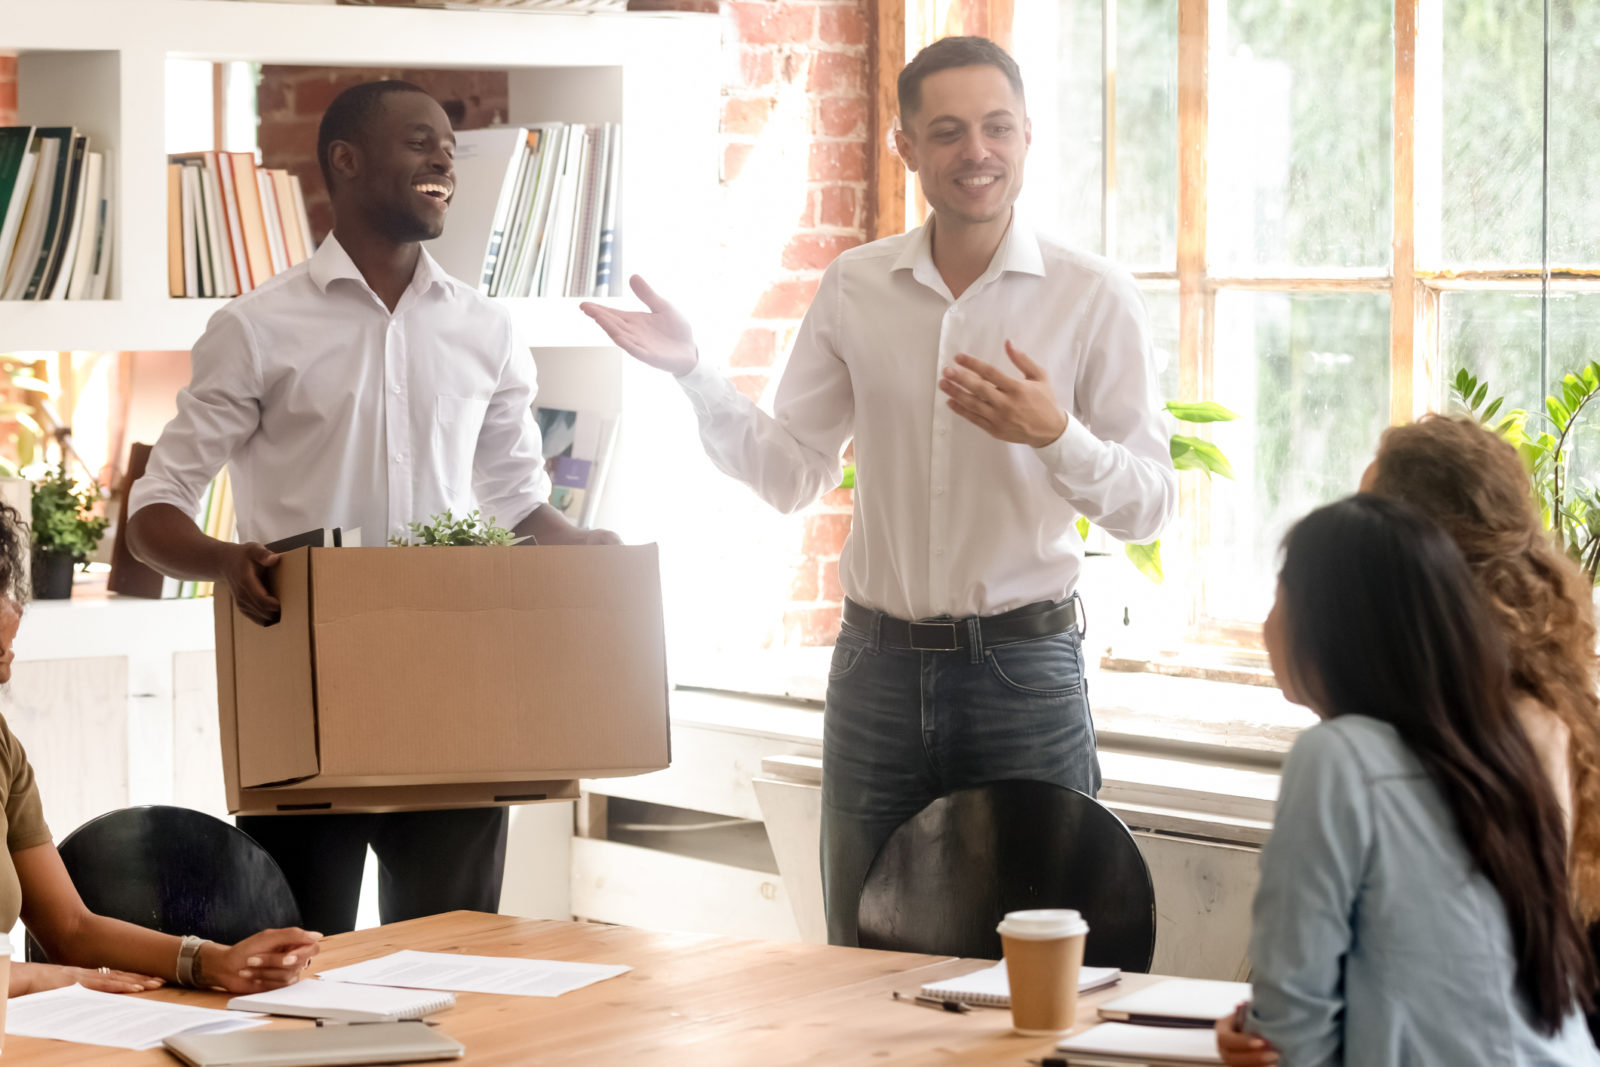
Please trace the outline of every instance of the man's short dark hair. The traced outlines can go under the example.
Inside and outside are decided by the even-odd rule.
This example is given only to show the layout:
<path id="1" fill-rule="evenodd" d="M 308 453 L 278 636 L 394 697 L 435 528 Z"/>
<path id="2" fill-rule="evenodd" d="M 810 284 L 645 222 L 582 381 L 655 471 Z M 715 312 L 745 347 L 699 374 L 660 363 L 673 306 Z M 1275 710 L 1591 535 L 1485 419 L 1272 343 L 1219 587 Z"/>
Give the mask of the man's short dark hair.
<path id="1" fill-rule="evenodd" d="M 955 36 L 940 39 L 923 48 L 900 72 L 897 82 L 898 103 L 902 123 L 920 109 L 922 81 L 930 75 L 948 69 L 985 65 L 997 68 L 1004 74 L 1020 99 L 1025 95 L 1019 67 L 1011 55 L 991 40 L 977 36 Z"/>
<path id="2" fill-rule="evenodd" d="M 383 80 L 358 84 L 343 91 L 329 105 L 320 122 L 317 146 L 317 159 L 326 185 L 331 194 L 334 185 L 329 155 L 332 143 L 336 141 L 356 141 L 381 108 L 384 98 L 393 93 L 406 92 L 427 93 L 415 84 L 398 80 Z"/>

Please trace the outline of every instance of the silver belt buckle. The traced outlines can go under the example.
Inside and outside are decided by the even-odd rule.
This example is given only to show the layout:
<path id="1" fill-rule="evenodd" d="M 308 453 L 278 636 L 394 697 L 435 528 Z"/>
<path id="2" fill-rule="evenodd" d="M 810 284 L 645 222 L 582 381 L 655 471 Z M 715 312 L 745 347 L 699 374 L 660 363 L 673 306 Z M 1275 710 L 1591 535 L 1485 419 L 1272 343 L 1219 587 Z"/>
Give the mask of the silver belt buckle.
<path id="1" fill-rule="evenodd" d="M 921 651 L 956 651 L 960 648 L 957 638 L 957 625 L 953 622 L 913 622 L 908 623 L 908 635 L 911 649 Z M 938 635 L 945 635 L 946 644 L 935 644 L 925 643 L 919 636 L 920 632 L 930 632 L 934 635 L 926 639 L 930 641 L 939 639 Z"/>

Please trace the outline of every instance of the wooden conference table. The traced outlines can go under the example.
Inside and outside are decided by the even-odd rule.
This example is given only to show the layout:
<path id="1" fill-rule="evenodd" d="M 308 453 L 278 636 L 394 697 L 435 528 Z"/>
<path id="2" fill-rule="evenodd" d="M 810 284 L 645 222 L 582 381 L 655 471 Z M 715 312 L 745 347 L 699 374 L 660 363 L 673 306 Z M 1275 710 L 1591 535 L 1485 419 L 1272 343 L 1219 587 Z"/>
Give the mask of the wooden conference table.
<path id="1" fill-rule="evenodd" d="M 458 993 L 456 1007 L 436 1016 L 440 1029 L 467 1047 L 462 1063 L 475 1065 L 632 1064 L 692 1065 L 1003 1064 L 1015 1067 L 1049 1052 L 1054 1042 L 1011 1033 L 1009 1010 L 981 1008 L 962 1015 L 894 1001 L 892 991 L 912 993 L 923 983 L 976 970 L 984 961 L 528 919 L 468 912 L 456 912 L 333 937 L 327 941 L 313 969 L 345 965 L 404 949 L 629 965 L 631 972 L 555 998 Z M 7 1037 L 2 1056 L 6 1066 L 132 1067 L 179 1062 L 161 1049 L 138 1052 L 46 1040 Z M 1090 1023 L 1103 1000 L 1157 980 L 1157 975 L 1127 975 L 1109 990 L 1080 998 L 1079 1025 Z M 226 994 L 164 988 L 144 996 L 221 1008 Z M 278 1019 L 273 1026 L 306 1026 L 305 1021 Z"/>

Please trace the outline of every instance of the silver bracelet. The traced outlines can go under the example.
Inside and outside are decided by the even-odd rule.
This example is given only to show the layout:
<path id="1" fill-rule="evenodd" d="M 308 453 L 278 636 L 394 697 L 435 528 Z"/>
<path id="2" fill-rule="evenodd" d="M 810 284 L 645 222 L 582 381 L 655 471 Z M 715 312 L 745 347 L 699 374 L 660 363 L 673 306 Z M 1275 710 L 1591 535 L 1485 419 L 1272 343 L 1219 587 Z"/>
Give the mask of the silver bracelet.
<path id="1" fill-rule="evenodd" d="M 176 978 L 179 985 L 193 988 L 199 986 L 195 976 L 198 969 L 198 955 L 202 946 L 209 942 L 195 935 L 187 935 L 182 938 L 177 960 Z"/>

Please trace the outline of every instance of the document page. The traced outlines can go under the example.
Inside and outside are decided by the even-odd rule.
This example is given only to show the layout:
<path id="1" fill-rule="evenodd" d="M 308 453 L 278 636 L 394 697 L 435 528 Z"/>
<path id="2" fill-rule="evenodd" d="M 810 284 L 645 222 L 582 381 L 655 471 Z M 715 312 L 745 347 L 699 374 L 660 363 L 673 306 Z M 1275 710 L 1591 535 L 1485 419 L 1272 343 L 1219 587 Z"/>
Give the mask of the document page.
<path id="1" fill-rule="evenodd" d="M 262 1025 L 264 1020 L 257 1015 L 164 1002 L 139 996 L 95 992 L 76 985 L 10 999 L 7 1006 L 5 1031 L 8 1035 L 44 1038 L 138 1050 L 159 1048 L 164 1038 L 180 1033 L 219 1033 Z"/>
<path id="2" fill-rule="evenodd" d="M 554 997 L 627 972 L 632 968 L 622 965 L 604 965 L 403 950 L 377 959 L 322 972 L 321 979 L 361 984 L 485 993 Z"/>

